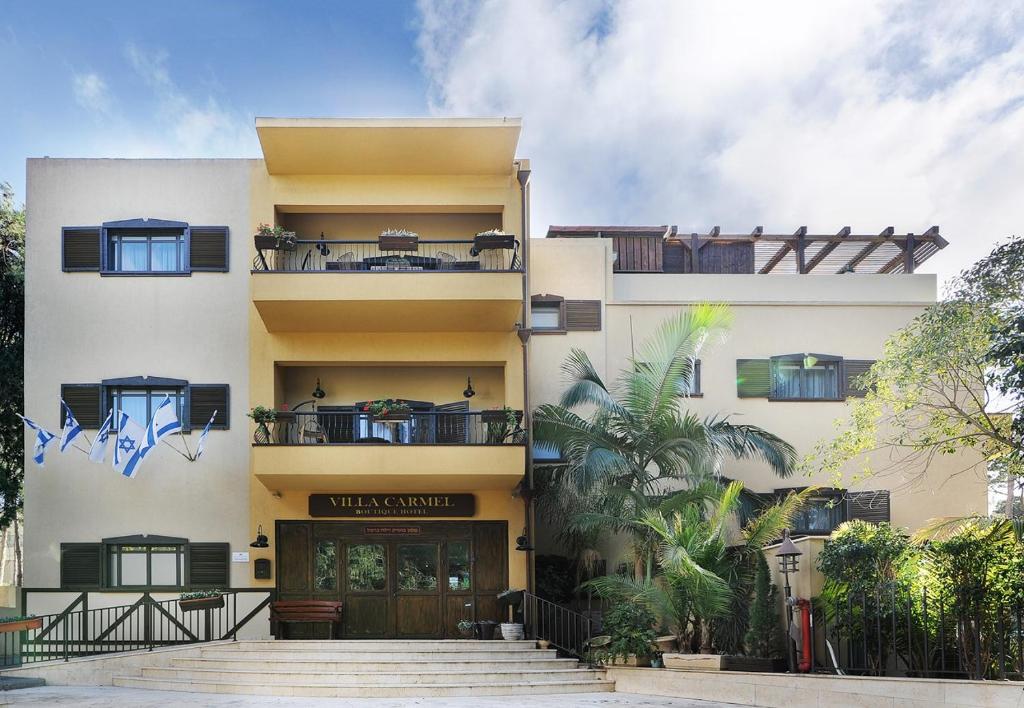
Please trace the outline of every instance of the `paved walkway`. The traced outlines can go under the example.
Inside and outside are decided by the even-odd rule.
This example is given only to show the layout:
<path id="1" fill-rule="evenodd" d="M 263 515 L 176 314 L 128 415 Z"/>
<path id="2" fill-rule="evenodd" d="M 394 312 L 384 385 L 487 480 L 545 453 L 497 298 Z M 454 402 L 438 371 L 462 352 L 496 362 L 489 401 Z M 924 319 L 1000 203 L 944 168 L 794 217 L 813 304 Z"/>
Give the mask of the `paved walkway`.
<path id="1" fill-rule="evenodd" d="M 168 708 L 179 706 L 204 706 L 242 708 L 253 706 L 271 706 L 283 708 L 344 706 L 348 708 L 405 708 L 412 705 L 421 708 L 538 708 L 550 706 L 565 708 L 735 708 L 736 704 L 615 693 L 568 694 L 515 697 L 401 698 L 363 699 L 357 698 L 332 699 L 243 696 L 174 692 L 108 687 L 65 687 L 56 686 L 27 689 L 0 693 L 0 705 L 101 707 Z"/>

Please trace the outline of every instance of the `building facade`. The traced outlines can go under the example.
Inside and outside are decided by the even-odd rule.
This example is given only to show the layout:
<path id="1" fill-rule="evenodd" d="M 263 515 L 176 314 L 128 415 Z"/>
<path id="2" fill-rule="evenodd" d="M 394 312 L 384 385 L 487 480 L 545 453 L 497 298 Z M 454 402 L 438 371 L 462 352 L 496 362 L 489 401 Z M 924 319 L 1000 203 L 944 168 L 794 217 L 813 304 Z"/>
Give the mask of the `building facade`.
<path id="1" fill-rule="evenodd" d="M 878 355 L 885 338 L 935 299 L 935 276 L 912 273 L 915 265 L 944 244 L 936 233 L 833 242 L 799 232 L 791 237 L 680 236 L 673 227 L 553 227 L 546 239 L 529 239 L 529 161 L 516 157 L 519 120 L 342 120 L 256 119 L 263 159 L 171 160 L 32 159 L 28 163 L 25 411 L 52 429 L 59 428 L 58 399 L 63 397 L 91 438 L 110 410 L 127 412 L 141 423 L 169 395 L 187 429 L 148 457 L 131 480 L 75 451 L 49 453 L 42 469 L 26 458 L 25 603 L 32 613 L 58 612 L 87 593 L 94 605 L 123 606 L 127 592 L 174 598 L 179 590 L 225 587 L 252 590 L 243 614 L 270 590 L 283 599 L 338 599 L 345 604 L 345 637 L 454 637 L 459 619 L 499 619 L 498 592 L 532 585 L 530 546 L 553 551 L 551 531 L 530 515 L 529 408 L 559 398 L 563 381 L 558 367 L 572 346 L 585 349 L 609 379 L 627 362 L 631 347 L 670 314 L 694 302 L 726 302 L 736 311 L 735 332 L 703 360 L 691 404 L 697 413 L 733 415 L 768 428 L 807 454 L 844 413 L 849 377 Z M 804 533 L 824 534 L 844 517 L 859 515 L 915 527 L 934 516 L 985 511 L 984 470 L 953 476 L 962 459 L 910 485 L 898 475 L 845 485 L 807 515 Z M 827 480 L 777 480 L 757 462 L 730 463 L 727 473 L 761 494 Z M 198 434 L 213 416 L 203 458 L 192 462 Z M 819 373 L 777 376 L 783 368 L 801 370 L 810 351 Z M 262 425 L 245 415 L 259 405 L 277 413 Z M 623 551 L 610 546 L 605 554 L 613 569 Z M 266 634 L 267 622 L 252 622 L 247 631 Z M 792 391 L 772 382 L 796 380 Z"/>

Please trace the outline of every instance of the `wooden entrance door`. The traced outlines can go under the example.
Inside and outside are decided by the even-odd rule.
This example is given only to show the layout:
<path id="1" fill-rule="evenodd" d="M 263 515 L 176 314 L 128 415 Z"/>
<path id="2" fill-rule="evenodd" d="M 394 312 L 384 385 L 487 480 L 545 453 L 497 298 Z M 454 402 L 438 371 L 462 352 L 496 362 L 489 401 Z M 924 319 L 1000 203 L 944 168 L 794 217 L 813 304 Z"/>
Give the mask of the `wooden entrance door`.
<path id="1" fill-rule="evenodd" d="M 343 637 L 352 638 L 456 638 L 458 620 L 501 620 L 496 594 L 508 587 L 507 523 L 503 522 L 421 522 L 409 526 L 416 532 L 398 537 L 381 534 L 372 522 L 297 521 L 277 521 L 277 588 L 280 599 L 329 599 L 343 602 Z M 289 627 L 289 638 L 317 637 L 324 633 L 320 627 Z"/>
<path id="2" fill-rule="evenodd" d="M 431 637 L 441 636 L 442 610 L 439 572 L 441 564 L 441 544 L 436 542 L 400 542 L 391 544 L 395 559 L 394 576 L 395 635 L 400 638 Z"/>

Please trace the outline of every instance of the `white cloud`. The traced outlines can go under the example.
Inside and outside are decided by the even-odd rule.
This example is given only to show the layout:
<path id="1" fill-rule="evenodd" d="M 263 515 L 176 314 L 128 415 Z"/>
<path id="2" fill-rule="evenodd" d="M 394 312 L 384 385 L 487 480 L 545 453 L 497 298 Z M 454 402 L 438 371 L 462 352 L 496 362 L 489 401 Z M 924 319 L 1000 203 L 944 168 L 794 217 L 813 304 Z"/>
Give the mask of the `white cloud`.
<path id="1" fill-rule="evenodd" d="M 108 114 L 110 108 L 110 98 L 107 85 L 104 79 L 95 72 L 73 75 L 73 93 L 76 101 L 81 107 L 100 115 Z"/>
<path id="2" fill-rule="evenodd" d="M 748 230 L 756 225 L 783 232 L 804 224 L 818 232 L 831 232 L 846 224 L 867 233 L 891 225 L 906 233 L 939 223 L 952 244 L 930 264 L 947 277 L 1020 227 L 1024 210 L 1016 181 L 1024 166 L 1024 6 L 956 3 L 814 2 L 761 3 L 601 2 L 420 0 L 419 45 L 422 67 L 432 86 L 431 109 L 440 114 L 505 114 L 525 117 L 521 155 L 534 161 L 534 235 L 541 235 L 549 223 L 675 223 L 688 230 Z"/>

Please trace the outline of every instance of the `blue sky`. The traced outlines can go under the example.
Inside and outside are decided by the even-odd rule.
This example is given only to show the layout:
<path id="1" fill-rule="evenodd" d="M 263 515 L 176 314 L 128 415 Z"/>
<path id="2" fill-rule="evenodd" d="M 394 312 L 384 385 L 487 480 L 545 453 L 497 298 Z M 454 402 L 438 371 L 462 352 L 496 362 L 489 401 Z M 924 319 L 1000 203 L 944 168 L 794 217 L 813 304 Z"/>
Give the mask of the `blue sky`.
<path id="1" fill-rule="evenodd" d="M 117 147 L 115 128 L 128 126 L 124 134 L 129 153 L 178 155 L 180 146 L 160 133 L 168 129 L 166 96 L 147 73 L 163 68 L 179 92 L 202 111 L 214 104 L 234 119 L 249 122 L 254 115 L 293 116 L 424 115 L 427 111 L 426 81 L 417 65 L 415 9 L 411 2 L 283 2 L 223 1 L 158 3 L 4 2 L 0 18 L 0 66 L 4 67 L 5 100 L 0 103 L 0 180 L 9 181 L 22 196 L 26 156 L 98 156 L 103 146 Z M 248 148 L 247 156 L 259 156 L 254 134 L 249 143 L 222 138 L 197 147 L 216 153 Z M 92 75 L 102 83 L 91 85 L 98 105 L 83 105 L 84 97 L 75 90 Z"/>
<path id="2" fill-rule="evenodd" d="M 549 224 L 598 223 L 678 224 L 682 231 L 749 232 L 755 226 L 786 234 L 805 224 L 814 233 L 834 233 L 847 224 L 857 233 L 918 232 L 938 224 L 951 245 L 925 266 L 946 279 L 1023 227 L 1024 209 L 1018 175 L 1024 174 L 1024 0 L 989 3 L 938 0 L 791 0 L 787 2 L 648 0 L 428 0 L 345 1 L 59 2 L 0 0 L 0 63 L 5 98 L 0 103 L 0 176 L 24 196 L 24 159 L 29 156 L 202 157 L 259 156 L 254 116 L 520 116 L 525 123 L 518 155 L 533 160 L 533 234 L 543 234 Z"/>

